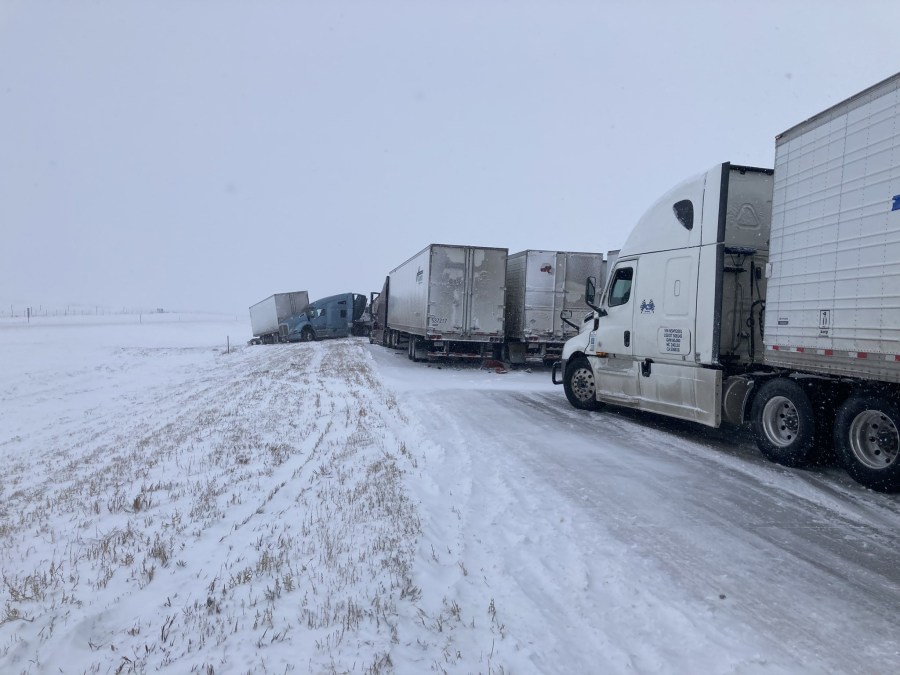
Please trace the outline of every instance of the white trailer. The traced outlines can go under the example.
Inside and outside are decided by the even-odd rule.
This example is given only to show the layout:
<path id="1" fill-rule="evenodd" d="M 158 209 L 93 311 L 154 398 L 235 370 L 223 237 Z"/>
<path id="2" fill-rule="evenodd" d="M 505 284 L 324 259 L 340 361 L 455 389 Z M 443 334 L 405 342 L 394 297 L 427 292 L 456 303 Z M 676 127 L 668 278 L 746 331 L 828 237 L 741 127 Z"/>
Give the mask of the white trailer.
<path id="1" fill-rule="evenodd" d="M 807 369 L 819 373 L 868 378 L 900 384 L 900 163 L 900 74 L 781 134 L 776 140 L 771 256 L 766 271 L 769 287 L 766 310 L 766 362 L 776 366 Z"/>
<path id="2" fill-rule="evenodd" d="M 594 317 L 565 345 L 561 362 L 554 365 L 553 382 L 564 385 L 568 400 L 576 407 L 590 409 L 606 402 L 712 425 L 749 423 L 761 452 L 771 460 L 790 466 L 804 466 L 831 445 L 844 468 L 857 481 L 878 491 L 900 490 L 900 132 L 900 73 L 776 137 L 775 171 L 722 164 L 670 190 L 635 226 L 610 273 L 609 287 L 594 307 Z"/>
<path id="3" fill-rule="evenodd" d="M 506 342 L 504 348 L 504 359 L 514 364 L 523 364 L 528 361 L 551 362 L 559 358 L 564 342 L 578 331 L 581 320 L 590 310 L 585 298 L 585 284 L 588 276 L 603 281 L 607 264 L 602 253 L 565 252 L 541 250 L 527 250 L 509 256 L 507 261 L 506 282 Z M 563 313 L 575 318 L 577 322 L 567 321 Z"/>
<path id="4" fill-rule="evenodd" d="M 253 305 L 249 308 L 252 332 L 254 337 L 250 340 L 250 344 L 269 344 L 284 341 L 287 336 L 286 318 L 299 314 L 309 305 L 309 297 L 307 291 L 292 292 L 275 294 Z"/>
<path id="5" fill-rule="evenodd" d="M 386 329 L 383 337 L 388 347 L 406 347 L 410 358 L 414 360 L 450 355 L 480 357 L 494 354 L 495 345 L 498 350 L 504 339 L 504 300 L 507 249 L 456 245 L 432 244 L 390 272 L 386 288 Z"/>

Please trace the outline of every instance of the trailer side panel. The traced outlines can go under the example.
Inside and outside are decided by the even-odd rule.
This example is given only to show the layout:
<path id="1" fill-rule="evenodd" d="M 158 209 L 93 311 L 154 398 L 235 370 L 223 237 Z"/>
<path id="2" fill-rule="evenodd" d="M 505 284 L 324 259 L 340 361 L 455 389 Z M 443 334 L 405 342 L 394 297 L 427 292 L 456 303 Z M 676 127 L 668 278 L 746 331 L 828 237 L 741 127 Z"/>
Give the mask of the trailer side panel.
<path id="1" fill-rule="evenodd" d="M 779 136 L 776 143 L 775 179 L 765 332 L 765 361 L 772 365 L 900 383 L 900 143 L 900 76 L 895 76 Z"/>

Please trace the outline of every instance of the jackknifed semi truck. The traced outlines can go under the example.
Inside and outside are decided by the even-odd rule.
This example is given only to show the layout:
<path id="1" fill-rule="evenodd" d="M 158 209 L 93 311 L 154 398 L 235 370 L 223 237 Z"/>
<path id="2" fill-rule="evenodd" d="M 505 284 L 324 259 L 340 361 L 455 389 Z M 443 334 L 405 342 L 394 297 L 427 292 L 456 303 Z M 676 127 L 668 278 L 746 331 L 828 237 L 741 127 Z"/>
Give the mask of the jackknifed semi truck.
<path id="1" fill-rule="evenodd" d="M 309 342 L 326 338 L 337 338 L 362 335 L 369 331 L 363 317 L 366 307 L 366 296 L 358 293 L 342 293 L 317 300 L 309 304 L 300 311 L 288 317 L 284 321 L 286 328 L 283 339 L 290 342 Z"/>
<path id="2" fill-rule="evenodd" d="M 374 322 L 372 340 L 392 348 L 406 348 L 409 358 L 415 361 L 447 356 L 480 358 L 497 355 L 504 339 L 505 286 L 507 249 L 471 246 L 431 244 L 389 273 L 382 291 L 377 298 L 378 304 L 372 313 Z"/>
<path id="3" fill-rule="evenodd" d="M 590 410 L 609 403 L 715 426 L 748 422 L 760 451 L 771 460 L 787 466 L 804 466 L 832 448 L 843 468 L 859 483 L 882 492 L 900 490 L 900 115 L 900 73 L 776 136 L 774 170 L 722 163 L 678 185 L 657 201 L 635 225 L 610 272 L 606 289 L 601 295 L 588 280 L 585 295 L 594 313 L 567 343 L 552 375 L 574 407 Z"/>
<path id="4" fill-rule="evenodd" d="M 287 328 L 286 319 L 301 312 L 309 303 L 308 291 L 291 292 L 275 294 L 253 305 L 249 309 L 253 337 L 249 342 L 253 344 L 270 344 L 280 342 L 287 339 Z"/>

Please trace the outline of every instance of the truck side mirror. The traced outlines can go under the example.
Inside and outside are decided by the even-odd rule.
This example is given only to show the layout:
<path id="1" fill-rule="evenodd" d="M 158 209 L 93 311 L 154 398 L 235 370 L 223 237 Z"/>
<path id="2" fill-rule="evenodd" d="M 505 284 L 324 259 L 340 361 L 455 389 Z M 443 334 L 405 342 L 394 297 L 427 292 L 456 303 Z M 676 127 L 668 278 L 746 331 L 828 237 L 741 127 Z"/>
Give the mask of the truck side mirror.
<path id="1" fill-rule="evenodd" d="M 571 321 L 572 314 L 571 310 L 565 309 L 560 312 L 560 318 L 562 322 L 571 327 L 577 330 L 579 329 L 579 326 Z"/>
<path id="2" fill-rule="evenodd" d="M 589 276 L 586 281 L 585 294 L 585 303 L 595 312 L 598 317 L 602 317 L 607 315 L 606 311 L 599 308 L 596 304 L 596 278 L 592 276 Z"/>

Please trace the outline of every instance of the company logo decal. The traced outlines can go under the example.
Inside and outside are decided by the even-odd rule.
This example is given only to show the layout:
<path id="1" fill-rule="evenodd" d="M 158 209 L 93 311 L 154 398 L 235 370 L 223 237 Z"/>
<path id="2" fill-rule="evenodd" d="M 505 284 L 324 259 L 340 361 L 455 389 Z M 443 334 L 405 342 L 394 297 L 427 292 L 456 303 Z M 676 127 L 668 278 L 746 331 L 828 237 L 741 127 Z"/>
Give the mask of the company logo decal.
<path id="1" fill-rule="evenodd" d="M 892 209 L 890 210 L 895 211 L 900 210 L 900 195 L 897 195 L 892 198 L 893 200 Z"/>
<path id="2" fill-rule="evenodd" d="M 548 274 L 552 273 L 552 268 L 550 264 L 544 264 L 540 269 L 541 272 L 548 273 Z M 900 196 L 897 197 L 900 198 Z"/>
<path id="3" fill-rule="evenodd" d="M 740 209 L 736 220 L 737 226 L 758 229 L 760 225 L 760 219 L 755 210 L 751 204 L 743 204 Z"/>
<path id="4" fill-rule="evenodd" d="M 641 314 L 651 314 L 655 312 L 655 306 L 654 302 L 652 298 L 648 301 L 642 300 L 640 307 Z"/>
<path id="5" fill-rule="evenodd" d="M 418 283 L 422 283 L 423 279 L 423 269 L 419 268 L 416 274 L 416 282 Z"/>

